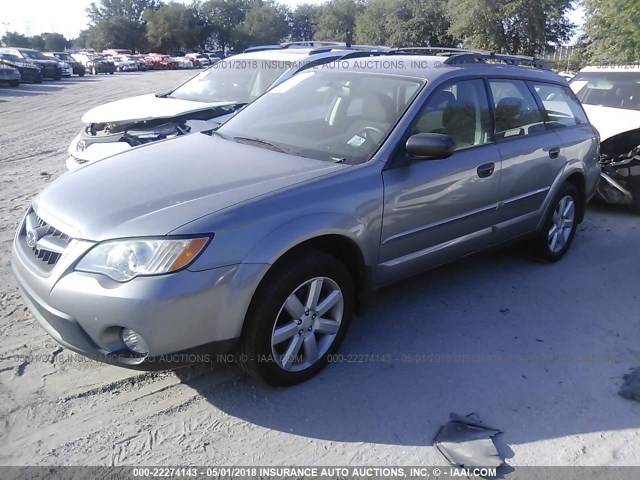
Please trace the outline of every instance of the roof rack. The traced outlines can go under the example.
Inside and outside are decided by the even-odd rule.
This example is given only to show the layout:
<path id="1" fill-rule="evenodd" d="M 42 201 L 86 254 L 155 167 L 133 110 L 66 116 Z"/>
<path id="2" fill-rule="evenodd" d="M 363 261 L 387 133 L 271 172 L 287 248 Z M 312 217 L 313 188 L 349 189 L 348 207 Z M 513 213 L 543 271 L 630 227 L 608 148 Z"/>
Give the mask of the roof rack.
<path id="1" fill-rule="evenodd" d="M 407 46 L 405 47 L 399 47 L 388 50 L 388 54 L 392 55 L 395 54 L 411 54 L 411 52 L 416 52 L 413 54 L 425 54 L 422 52 L 433 52 L 438 55 L 444 56 L 449 55 L 454 55 L 462 53 L 477 53 L 486 54 L 491 52 L 480 50 L 466 49 L 451 47 L 437 47 Z"/>
<path id="2" fill-rule="evenodd" d="M 300 47 L 310 47 L 325 48 L 334 47 L 338 48 L 340 47 L 344 48 L 346 44 L 337 42 L 315 41 L 295 41 L 293 42 L 286 42 L 279 44 L 252 46 L 244 50 L 244 53 L 271 50 L 275 50 Z"/>
<path id="3" fill-rule="evenodd" d="M 422 52 L 432 52 L 436 55 L 450 57 L 442 63 L 449 65 L 474 64 L 484 64 L 499 63 L 508 65 L 530 67 L 545 70 L 552 70 L 544 61 L 529 56 L 501 54 L 483 50 L 465 49 L 450 47 L 399 47 L 388 51 L 388 55 L 401 54 L 425 54 Z"/>
<path id="4" fill-rule="evenodd" d="M 378 52 L 385 53 L 389 51 L 388 47 L 371 45 L 361 45 L 340 44 L 336 45 L 332 45 L 315 48 L 309 53 L 313 54 L 329 52 L 335 50 L 344 50 L 364 52 Z"/>
<path id="5" fill-rule="evenodd" d="M 528 56 L 500 54 L 492 52 L 471 52 L 451 56 L 442 63 L 449 65 L 472 64 L 487 64 L 498 63 L 515 66 L 520 66 L 534 68 L 544 70 L 551 70 L 551 68 L 544 62 L 534 57 Z"/>

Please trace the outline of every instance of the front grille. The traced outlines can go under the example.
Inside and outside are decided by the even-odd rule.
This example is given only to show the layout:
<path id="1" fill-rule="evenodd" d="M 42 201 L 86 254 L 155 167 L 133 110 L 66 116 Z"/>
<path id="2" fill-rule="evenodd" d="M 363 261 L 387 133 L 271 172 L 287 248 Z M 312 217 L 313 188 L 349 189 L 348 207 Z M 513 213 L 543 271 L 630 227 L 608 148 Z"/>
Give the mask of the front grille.
<path id="1" fill-rule="evenodd" d="M 32 252 L 34 260 L 39 267 L 46 271 L 51 271 L 66 249 L 71 239 L 68 235 L 48 224 L 42 219 L 31 209 L 25 219 L 23 231 L 21 233 L 21 240 L 25 249 Z"/>

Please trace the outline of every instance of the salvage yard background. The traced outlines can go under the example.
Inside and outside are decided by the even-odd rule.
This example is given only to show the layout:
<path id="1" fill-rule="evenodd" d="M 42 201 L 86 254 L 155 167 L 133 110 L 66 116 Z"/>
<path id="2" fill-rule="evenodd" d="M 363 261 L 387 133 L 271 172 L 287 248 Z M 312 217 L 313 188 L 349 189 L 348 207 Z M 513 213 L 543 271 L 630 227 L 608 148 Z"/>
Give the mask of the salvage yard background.
<path id="1" fill-rule="evenodd" d="M 194 73 L 174 71 L 83 78 L 0 90 L 0 445 L 0 465 L 50 464 L 131 465 L 145 464 L 208 465 L 443 465 L 447 463 L 431 445 L 434 434 L 452 411 L 464 414 L 475 412 L 489 425 L 505 431 L 502 438 L 513 450 L 509 465 L 640 465 L 640 405 L 617 395 L 624 374 L 640 364 L 639 217 L 616 208 L 592 205 L 569 253 L 562 262 L 547 266 L 521 257 L 516 247 L 471 257 L 380 291 L 367 315 L 356 319 L 341 351 L 344 361 L 330 366 L 307 383 L 287 389 L 276 389 L 257 384 L 227 366 L 194 366 L 171 372 L 143 373 L 100 364 L 60 348 L 37 323 L 22 304 L 10 268 L 11 241 L 23 211 L 35 194 L 65 172 L 66 148 L 81 126 L 80 116 L 93 106 L 138 94 L 159 91 L 180 83 Z M 391 361 L 368 361 L 367 355 L 388 355 Z"/>

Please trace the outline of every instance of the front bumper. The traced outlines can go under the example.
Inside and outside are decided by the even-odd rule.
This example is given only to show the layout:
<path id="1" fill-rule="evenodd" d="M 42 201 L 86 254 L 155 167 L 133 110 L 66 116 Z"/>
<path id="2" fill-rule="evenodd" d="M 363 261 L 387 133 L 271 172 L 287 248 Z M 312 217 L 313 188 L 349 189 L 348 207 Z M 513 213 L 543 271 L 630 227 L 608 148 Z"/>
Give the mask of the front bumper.
<path id="1" fill-rule="evenodd" d="M 42 75 L 39 69 L 35 68 L 24 68 L 20 70 L 22 81 L 35 82 L 42 82 Z"/>
<path id="2" fill-rule="evenodd" d="M 0 81 L 10 82 L 15 81 L 19 81 L 21 80 L 21 76 L 19 72 L 17 71 L 7 71 L 1 70 L 0 73 Z"/>
<path id="3" fill-rule="evenodd" d="M 203 359 L 197 355 L 185 359 L 184 356 L 203 348 L 212 353 L 224 353 L 232 349 L 240 335 L 245 314 L 254 291 L 267 266 L 256 264 L 239 264 L 203 271 L 184 270 L 172 274 L 137 278 L 125 283 L 116 282 L 105 276 L 73 271 L 74 264 L 93 246 L 93 242 L 72 240 L 64 253 L 52 269 L 45 273 L 38 268 L 38 260 L 22 239 L 24 228 L 24 221 L 15 238 L 13 246 L 12 267 L 25 303 L 42 327 L 60 344 L 76 352 L 96 360 L 132 368 L 165 368 L 176 363 L 192 363 Z M 150 347 L 148 355 L 141 356 L 128 350 L 120 338 L 121 328 L 131 328 L 140 334 Z"/>

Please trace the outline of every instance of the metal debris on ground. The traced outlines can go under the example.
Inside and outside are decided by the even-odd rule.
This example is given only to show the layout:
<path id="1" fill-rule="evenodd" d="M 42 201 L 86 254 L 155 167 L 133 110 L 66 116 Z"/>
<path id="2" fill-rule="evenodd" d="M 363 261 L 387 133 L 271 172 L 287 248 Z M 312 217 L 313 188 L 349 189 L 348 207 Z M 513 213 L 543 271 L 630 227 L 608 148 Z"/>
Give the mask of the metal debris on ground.
<path id="1" fill-rule="evenodd" d="M 434 445 L 449 462 L 460 467 L 498 467 L 504 464 L 504 457 L 499 453 L 493 438 L 502 432 L 497 429 L 492 428 L 482 423 L 477 414 L 473 413 L 464 416 L 451 412 L 449 422 L 442 426 L 434 438 Z"/>

